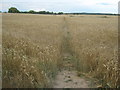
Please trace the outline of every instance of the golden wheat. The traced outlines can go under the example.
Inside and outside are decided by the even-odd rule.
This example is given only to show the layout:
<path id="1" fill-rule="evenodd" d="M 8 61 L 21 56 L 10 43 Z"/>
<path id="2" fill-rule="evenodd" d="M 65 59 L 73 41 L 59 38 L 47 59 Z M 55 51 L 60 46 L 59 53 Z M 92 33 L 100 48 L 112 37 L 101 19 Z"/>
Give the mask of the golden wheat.
<path id="1" fill-rule="evenodd" d="M 79 17 L 70 18 L 68 19 L 69 25 L 69 30 L 71 34 L 71 46 L 73 53 L 78 59 L 77 59 L 74 61 L 79 72 L 83 72 L 89 75 L 99 79 L 99 80 L 103 87 L 109 86 L 110 87 L 115 87 L 119 86 L 117 82 L 119 77 L 118 72 L 118 34 L 117 27 L 118 29 L 117 22 L 117 17 L 113 16 L 106 16 L 109 18 L 100 18 L 103 16 L 85 16 L 77 18 Z"/>
<path id="2" fill-rule="evenodd" d="M 50 87 L 51 79 L 54 78 L 55 75 L 58 69 L 58 65 L 59 67 L 61 63 L 62 62 L 58 61 L 61 57 L 61 51 L 60 53 L 61 47 L 61 37 L 62 33 L 59 29 L 61 21 L 60 17 L 47 16 L 43 16 L 35 15 L 34 16 L 30 15 L 10 14 L 4 14 L 3 17 L 3 64 L 3 87 L 9 87 L 14 88 L 12 87 L 19 88 L 17 87 L 25 88 L 29 87 L 33 88 L 38 87 Z"/>
<path id="3" fill-rule="evenodd" d="M 75 15 L 69 16 L 65 15 L 61 16 L 46 15 L 18 14 L 3 14 L 3 49 L 2 47 L 3 56 L 2 61 L 3 59 L 3 87 L 12 87 L 10 88 L 17 87 L 23 87 L 21 88 L 29 87 L 33 88 L 38 87 L 51 87 L 52 81 L 52 80 L 55 76 L 59 68 L 62 67 L 63 62 L 62 61 L 61 56 L 62 52 L 62 48 L 65 48 L 63 44 L 64 39 L 63 41 L 64 28 L 67 27 L 69 35 L 70 50 L 73 55 L 74 59 L 73 57 L 73 62 L 75 66 L 78 71 L 78 73 L 80 72 L 85 73 L 85 74 L 98 79 L 100 84 L 102 84 L 102 87 L 118 87 L 119 85 L 118 80 L 120 75 L 117 73 L 119 73 L 118 62 L 118 41 L 117 20 L 116 16 L 112 16 L 80 15 Z M 65 19 L 67 24 L 67 26 L 63 25 L 65 24 Z"/>

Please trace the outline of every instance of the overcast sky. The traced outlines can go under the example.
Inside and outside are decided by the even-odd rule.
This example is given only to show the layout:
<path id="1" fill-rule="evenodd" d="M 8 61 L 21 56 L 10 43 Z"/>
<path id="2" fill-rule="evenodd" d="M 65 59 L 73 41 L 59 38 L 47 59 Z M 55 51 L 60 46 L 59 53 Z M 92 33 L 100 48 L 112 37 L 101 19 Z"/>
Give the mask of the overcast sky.
<path id="1" fill-rule="evenodd" d="M 118 1 L 120 0 L 2 0 L 2 3 L 0 1 L 0 5 L 2 4 L 2 11 L 8 11 L 8 8 L 12 7 L 16 7 L 17 8 L 21 11 L 26 11 L 30 10 L 41 11 L 45 10 L 48 11 L 59 12 L 63 11 L 61 12 L 92 12 L 96 13 L 94 12 L 103 13 L 118 13 Z"/>

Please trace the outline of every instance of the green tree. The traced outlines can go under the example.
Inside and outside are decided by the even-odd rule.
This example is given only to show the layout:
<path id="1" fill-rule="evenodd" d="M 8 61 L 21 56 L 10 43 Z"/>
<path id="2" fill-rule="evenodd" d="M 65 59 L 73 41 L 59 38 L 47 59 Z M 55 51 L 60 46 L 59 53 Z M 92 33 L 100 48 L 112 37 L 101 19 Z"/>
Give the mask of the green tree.
<path id="1" fill-rule="evenodd" d="M 63 14 L 63 12 L 59 12 L 58 14 Z"/>
<path id="2" fill-rule="evenodd" d="M 13 7 L 11 7 L 10 9 L 9 7 L 8 13 L 19 13 L 20 12 L 17 8 Z"/>
<path id="3" fill-rule="evenodd" d="M 34 10 L 30 10 L 29 13 L 35 13 L 35 11 Z"/>

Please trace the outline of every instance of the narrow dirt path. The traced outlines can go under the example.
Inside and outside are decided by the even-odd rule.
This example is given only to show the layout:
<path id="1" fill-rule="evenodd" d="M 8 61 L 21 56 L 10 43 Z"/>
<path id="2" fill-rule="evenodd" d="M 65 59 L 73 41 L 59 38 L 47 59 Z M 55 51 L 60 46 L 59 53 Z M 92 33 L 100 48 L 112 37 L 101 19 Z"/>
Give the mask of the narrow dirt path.
<path id="1" fill-rule="evenodd" d="M 63 51 L 62 49 L 63 57 L 63 67 L 61 71 L 60 71 L 56 77 L 54 82 L 53 83 L 53 88 L 91 88 L 91 81 L 86 80 L 84 77 L 80 77 L 77 75 L 77 71 L 76 71 L 74 66 L 72 62 L 72 58 L 73 58 L 72 54 L 70 52 L 70 44 L 69 46 L 70 34 L 68 28 L 67 18 L 65 16 L 63 19 L 64 23 L 63 24 L 63 31 L 64 33 L 63 38 L 64 36 L 63 41 Z"/>

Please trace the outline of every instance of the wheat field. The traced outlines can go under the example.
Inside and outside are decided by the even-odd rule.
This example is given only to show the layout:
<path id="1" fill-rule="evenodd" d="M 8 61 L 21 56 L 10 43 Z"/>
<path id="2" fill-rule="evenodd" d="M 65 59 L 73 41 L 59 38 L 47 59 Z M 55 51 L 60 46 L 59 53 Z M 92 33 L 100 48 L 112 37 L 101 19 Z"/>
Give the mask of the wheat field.
<path id="1" fill-rule="evenodd" d="M 22 14 L 3 14 L 2 19 L 3 19 L 3 23 L 2 39 L 3 37 L 2 46 L 2 65 L 3 69 L 2 74 L 2 83 L 4 88 L 8 87 L 11 88 L 28 88 L 26 87 L 35 88 L 41 88 L 46 87 L 44 88 L 52 87 L 52 80 L 54 79 L 58 72 L 62 67 L 64 63 L 62 59 L 63 50 L 64 44 L 63 45 L 64 39 L 64 32 L 63 28 L 66 26 L 69 32 L 69 37 L 70 51 L 74 57 L 72 61 L 78 73 L 83 73 L 87 76 L 97 79 L 102 87 L 108 86 L 111 87 L 118 87 L 120 83 L 118 83 L 119 78 L 118 57 L 118 32 L 117 30 L 118 26 L 117 21 L 117 17 L 115 16 L 88 15 L 44 15 Z"/>
<path id="2" fill-rule="evenodd" d="M 88 17 L 79 18 L 75 18 L 78 20 L 76 20 L 73 18 L 69 19 L 69 28 L 71 35 L 71 48 L 73 52 L 74 56 L 75 56 L 79 59 L 77 59 L 73 61 L 76 65 L 75 65 L 78 71 L 80 72 L 87 73 L 88 76 L 91 76 L 99 79 L 99 83 L 100 81 L 102 84 L 102 86 L 106 86 L 115 87 L 120 84 L 116 83 L 118 82 L 119 75 L 117 74 L 119 73 L 118 66 L 119 65 L 118 60 L 118 32 L 117 30 L 118 26 L 117 17 L 108 16 L 105 18 L 102 17 L 104 16 L 96 16 L 92 17 L 88 16 Z M 72 28 L 74 27 L 75 29 Z"/>

